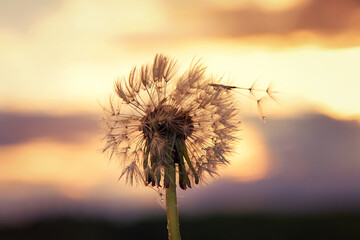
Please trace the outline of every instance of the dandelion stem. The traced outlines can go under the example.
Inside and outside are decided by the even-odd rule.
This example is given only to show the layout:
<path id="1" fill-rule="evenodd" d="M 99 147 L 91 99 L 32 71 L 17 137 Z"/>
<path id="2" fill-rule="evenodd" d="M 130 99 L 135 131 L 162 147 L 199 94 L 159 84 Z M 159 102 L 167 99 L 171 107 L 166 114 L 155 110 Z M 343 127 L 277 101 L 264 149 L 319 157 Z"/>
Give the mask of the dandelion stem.
<path id="1" fill-rule="evenodd" d="M 167 224 L 169 240 L 180 240 L 181 238 L 180 236 L 179 221 L 177 205 L 176 186 L 176 177 L 175 164 L 174 162 L 173 166 L 168 166 L 167 168 L 170 180 L 170 184 L 168 188 L 166 188 L 166 197 L 167 219 Z"/>

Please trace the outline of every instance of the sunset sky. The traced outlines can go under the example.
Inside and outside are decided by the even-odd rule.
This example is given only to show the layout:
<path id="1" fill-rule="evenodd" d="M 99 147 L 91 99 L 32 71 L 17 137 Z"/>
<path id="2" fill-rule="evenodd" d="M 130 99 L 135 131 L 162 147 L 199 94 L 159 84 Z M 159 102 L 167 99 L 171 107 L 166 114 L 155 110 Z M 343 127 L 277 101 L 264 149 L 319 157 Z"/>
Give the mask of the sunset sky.
<path id="1" fill-rule="evenodd" d="M 193 58 L 201 59 L 210 74 L 221 77 L 223 81 L 241 87 L 250 87 L 255 81 L 264 90 L 271 83 L 276 90 L 280 104 L 265 100 L 263 107 L 268 120 L 265 125 L 258 117 L 256 102 L 250 100 L 240 92 L 238 99 L 243 121 L 240 143 L 232 157 L 232 164 L 223 170 L 219 179 L 209 179 L 209 184 L 180 193 L 180 211 L 209 206 L 216 208 L 226 203 L 234 209 L 258 209 L 279 208 L 300 209 L 315 208 L 327 200 L 328 206 L 346 207 L 360 207 L 360 105 L 360 2 L 356 0 L 223 0 L 161 0 L 105 1 L 85 0 L 0 0 L 0 222 L 54 213 L 92 211 L 97 214 L 109 215 L 126 211 L 132 214 L 161 211 L 161 199 L 155 191 L 141 186 L 132 188 L 117 180 L 121 172 L 116 161 L 109 161 L 106 155 L 101 153 L 103 133 L 99 126 L 102 112 L 100 104 L 106 105 L 116 77 L 127 76 L 132 66 L 151 62 L 157 52 L 176 58 L 181 70 L 189 66 Z M 340 193 L 344 199 L 336 198 Z M 219 199 L 219 192 L 225 198 Z M 275 207 L 268 202 L 276 202 Z"/>

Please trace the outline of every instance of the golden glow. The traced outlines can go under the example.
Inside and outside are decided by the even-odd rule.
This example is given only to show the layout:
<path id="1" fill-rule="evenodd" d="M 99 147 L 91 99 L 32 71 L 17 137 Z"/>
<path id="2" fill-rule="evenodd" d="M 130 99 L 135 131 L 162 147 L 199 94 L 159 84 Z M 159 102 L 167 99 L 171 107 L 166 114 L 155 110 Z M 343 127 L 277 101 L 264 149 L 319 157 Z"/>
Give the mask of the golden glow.
<path id="1" fill-rule="evenodd" d="M 116 181 L 120 174 L 121 170 L 115 162 L 109 163 L 105 156 L 99 150 L 99 143 L 100 135 L 98 138 L 81 144 L 67 144 L 49 141 L 45 139 L 40 139 L 36 141 L 13 146 L 1 147 L 0 152 L 0 159 L 2 159 L 0 171 L 0 183 L 24 183 L 29 184 L 51 186 L 61 192 L 64 196 L 74 199 L 82 199 L 94 195 L 95 197 L 120 196 L 124 198 L 147 197 L 153 197 L 152 192 L 144 188 L 139 188 L 134 190 L 127 196 L 122 196 L 124 190 L 128 191 L 129 187 L 125 185 L 124 181 L 118 182 Z M 23 197 L 27 197 L 25 192 Z"/>
<path id="2" fill-rule="evenodd" d="M 62 143 L 41 139 L 34 141 L 17 145 L 7 146 L 0 147 L 0 159 L 2 159 L 0 171 L 0 184 L 17 183 L 50 186 L 60 192 L 62 195 L 72 199 L 83 199 L 91 197 L 100 198 L 116 197 L 126 199 L 138 198 L 147 199 L 153 199 L 156 194 L 151 189 L 143 187 L 143 185 L 133 189 L 129 186 L 125 185 L 124 178 L 119 182 L 116 181 L 120 174 L 121 168 L 117 167 L 116 161 L 108 163 L 106 157 L 99 150 L 101 136 L 97 136 L 86 142 L 80 143 Z M 255 130 L 251 126 L 247 125 L 242 133 L 243 140 L 239 143 L 239 149 L 231 156 L 233 160 L 230 166 L 224 168 L 221 174 L 224 178 L 228 177 L 240 181 L 248 181 L 260 179 L 266 176 L 267 172 L 267 167 L 266 150 Z M 18 195 L 19 198 L 29 197 L 26 191 Z"/>
<path id="3" fill-rule="evenodd" d="M 88 187 L 93 185 L 101 179 L 103 175 L 99 169 L 99 162 L 97 158 L 102 155 L 96 153 L 96 146 L 91 152 L 88 145 L 83 145 L 61 144 L 44 140 L 40 140 L 33 142 L 27 143 L 4 148 L 1 152 L 1 159 L 5 159 L 2 164 L 0 179 L 4 181 L 21 181 L 33 183 L 44 182 L 52 184 L 63 184 L 81 187 Z"/>
<path id="4" fill-rule="evenodd" d="M 237 148 L 231 156 L 231 164 L 223 169 L 221 176 L 225 178 L 229 178 L 234 179 L 240 181 L 252 181 L 262 179 L 267 176 L 268 170 L 268 165 L 267 152 L 266 148 L 263 143 L 261 138 L 254 127 L 249 124 L 243 124 L 243 131 L 241 131 L 241 140 L 238 144 Z"/>

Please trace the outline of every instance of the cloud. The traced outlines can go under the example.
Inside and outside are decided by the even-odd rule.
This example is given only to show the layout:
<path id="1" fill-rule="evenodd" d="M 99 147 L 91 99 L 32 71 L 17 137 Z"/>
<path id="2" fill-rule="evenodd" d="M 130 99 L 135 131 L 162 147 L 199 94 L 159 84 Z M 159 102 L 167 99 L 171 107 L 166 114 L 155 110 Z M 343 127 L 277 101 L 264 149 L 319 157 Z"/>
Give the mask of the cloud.
<path id="1" fill-rule="evenodd" d="M 0 145 L 16 144 L 38 138 L 49 138 L 61 141 L 77 141 L 83 139 L 83 135 L 92 135 L 98 131 L 99 127 L 97 126 L 96 117 L 86 115 L 64 116 L 34 115 L 29 115 L 17 113 L 12 113 L 0 112 Z"/>
<path id="2" fill-rule="evenodd" d="M 74 1 L 70 3 L 63 0 L 38 0 L 28 3 L 28 1 L 15 0 L 13 1 L 0 1 L 0 28 L 12 29 L 18 32 L 25 32 L 35 24 L 45 20 L 44 16 L 51 16 L 57 10 L 60 18 L 57 25 L 72 29 L 73 25 L 67 26 L 67 22 L 76 22 L 77 31 L 66 31 L 71 35 L 80 31 L 81 35 L 96 32 L 96 36 L 117 36 L 125 45 L 135 41 L 158 41 L 181 40 L 202 37 L 241 37 L 263 35 L 268 34 L 281 36 L 301 31 L 307 31 L 326 36 L 352 32 L 359 33 L 360 23 L 360 4 L 358 0 L 305 0 L 286 8 L 268 9 L 259 1 L 254 4 L 244 2 L 238 3 L 229 1 L 225 4 L 216 4 L 212 1 L 170 1 L 158 0 L 150 3 L 146 1 L 138 0 L 131 4 L 124 1 L 110 1 L 105 3 Z M 92 22 L 88 17 L 92 17 L 95 12 L 98 16 L 98 21 Z M 67 3 L 66 8 L 59 8 Z M 98 10 L 92 12 L 93 8 Z"/>
<path id="3" fill-rule="evenodd" d="M 345 0 L 341 1 L 335 0 L 312 0 L 302 8 L 299 9 L 299 13 L 295 27 L 296 29 L 300 29 L 323 32 L 337 32 L 345 30 L 348 30 L 349 25 L 352 17 L 360 15 L 360 1 L 356 0 Z M 357 29 L 360 25 L 360 23 L 357 23 Z"/>
<path id="4" fill-rule="evenodd" d="M 305 1 L 295 6 L 278 10 L 271 10 L 250 4 L 239 7 L 229 8 L 223 8 L 209 4 L 196 2 L 198 4 L 188 3 L 190 4 L 176 2 L 171 4 L 169 8 L 170 13 L 169 17 L 177 27 L 172 28 L 177 30 L 184 31 L 190 35 L 212 37 L 241 37 L 262 35 L 269 34 L 281 36 L 285 34 L 291 34 L 300 31 L 307 31 L 326 36 L 329 35 L 340 34 L 349 31 L 359 32 L 360 22 L 360 2 L 356 0 L 346 0 L 342 1 L 334 0 L 314 0 L 310 1 Z"/>
<path id="5" fill-rule="evenodd" d="M 121 43 L 134 50 L 141 46 L 163 46 L 170 43 L 189 42 L 203 40 L 214 40 L 234 38 L 238 41 L 258 45 L 286 47 L 302 45 L 314 44 L 330 48 L 340 48 L 358 46 L 360 42 L 358 37 L 360 33 L 360 3 L 356 0 L 304 0 L 284 8 L 266 8 L 260 0 L 256 4 L 244 1 L 240 5 L 229 1 L 225 6 L 210 1 L 160 1 L 158 11 L 164 25 L 158 25 L 158 31 L 137 32 L 124 35 L 120 34 L 115 34 L 114 42 L 117 44 Z"/>

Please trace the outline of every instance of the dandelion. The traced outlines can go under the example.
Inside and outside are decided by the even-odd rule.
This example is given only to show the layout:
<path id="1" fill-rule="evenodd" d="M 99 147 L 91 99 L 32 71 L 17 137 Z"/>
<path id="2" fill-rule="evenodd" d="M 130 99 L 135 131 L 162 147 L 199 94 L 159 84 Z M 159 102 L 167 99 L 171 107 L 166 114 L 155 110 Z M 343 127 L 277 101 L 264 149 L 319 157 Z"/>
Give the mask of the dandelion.
<path id="1" fill-rule="evenodd" d="M 228 155 L 231 151 L 235 141 L 239 125 L 233 92 L 237 87 L 229 86 L 214 82 L 216 79 L 207 77 L 205 73 L 206 68 L 198 62 L 193 62 L 188 70 L 180 76 L 176 70 L 176 62 L 163 55 L 158 54 L 151 65 L 144 65 L 140 68 L 133 67 L 127 79 L 117 79 L 114 86 L 119 102 L 115 103 L 110 97 L 110 107 L 105 112 L 104 122 L 106 126 L 106 144 L 103 150 L 109 152 L 111 157 L 116 156 L 124 168 L 120 178 L 125 176 L 127 183 L 142 182 L 149 187 L 164 188 L 166 192 L 166 202 L 168 222 L 169 239 L 180 239 L 176 194 L 176 185 L 185 190 L 202 181 L 207 175 L 214 176 L 220 166 L 228 164 Z"/>

